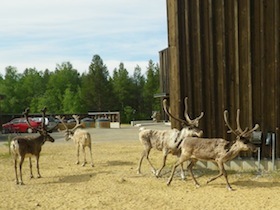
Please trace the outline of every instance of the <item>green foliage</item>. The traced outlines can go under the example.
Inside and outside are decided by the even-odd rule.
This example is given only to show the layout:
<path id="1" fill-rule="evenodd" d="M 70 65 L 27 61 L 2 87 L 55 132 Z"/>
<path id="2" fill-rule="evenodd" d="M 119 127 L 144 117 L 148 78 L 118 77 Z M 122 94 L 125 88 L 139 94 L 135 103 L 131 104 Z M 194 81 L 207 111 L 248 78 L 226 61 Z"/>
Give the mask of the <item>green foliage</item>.
<path id="1" fill-rule="evenodd" d="M 125 118 L 124 116 L 123 123 L 129 123 L 132 119 L 133 121 L 134 116 L 132 115 L 134 115 L 134 111 L 136 111 L 131 107 L 129 106 L 125 106 L 123 111 Z"/>
<path id="2" fill-rule="evenodd" d="M 5 99 L 0 102 L 1 113 L 9 113 L 16 114 L 21 113 L 26 107 L 30 107 L 33 113 L 38 112 L 46 105 L 49 113 L 86 113 L 89 111 L 121 111 L 121 122 L 129 123 L 132 119 L 150 119 L 153 110 L 160 110 L 160 101 L 154 99 L 154 94 L 159 91 L 159 67 L 151 60 L 149 61 L 146 74 L 142 75 L 142 69 L 138 66 L 135 67 L 133 75 L 131 77 L 122 62 L 119 67 L 114 69 L 112 77 L 110 77 L 108 69 L 99 55 L 94 55 L 88 69 L 88 72 L 80 75 L 70 62 L 65 62 L 60 65 L 57 65 L 54 71 L 47 70 L 39 71 L 33 68 L 26 69 L 22 74 L 18 73 L 16 67 L 8 66 L 4 76 L 0 75 L 0 94 L 5 95 Z"/>
<path id="3" fill-rule="evenodd" d="M 124 65 L 122 62 L 119 66 L 119 69 L 115 69 L 113 73 L 113 77 L 112 81 L 113 87 L 113 92 L 116 98 L 119 103 L 117 108 L 122 111 L 125 105 L 130 105 L 132 97 L 132 79 L 129 77 L 128 72 L 124 67 Z"/>
<path id="4" fill-rule="evenodd" d="M 143 96 L 144 100 L 145 108 L 144 112 L 147 113 L 152 113 L 152 111 L 159 110 L 160 110 L 160 101 L 155 99 L 153 96 L 155 93 L 159 92 L 159 68 L 158 66 L 154 64 L 152 60 L 150 60 L 149 63 L 147 70 L 147 78 L 146 82 L 144 86 Z"/>
<path id="5" fill-rule="evenodd" d="M 109 77 L 109 73 L 106 66 L 104 65 L 102 60 L 99 55 L 94 55 L 91 63 L 89 67 L 89 73 L 83 78 L 82 85 L 82 96 L 85 106 L 86 110 L 91 111 L 105 111 L 110 110 L 112 88 L 111 87 Z"/>

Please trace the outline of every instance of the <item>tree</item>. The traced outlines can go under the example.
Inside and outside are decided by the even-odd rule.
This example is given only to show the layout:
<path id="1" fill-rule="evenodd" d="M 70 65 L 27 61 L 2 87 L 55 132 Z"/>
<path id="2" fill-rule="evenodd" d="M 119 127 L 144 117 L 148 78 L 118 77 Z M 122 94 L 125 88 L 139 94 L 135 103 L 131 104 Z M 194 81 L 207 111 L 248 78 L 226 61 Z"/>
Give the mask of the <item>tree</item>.
<path id="1" fill-rule="evenodd" d="M 44 81 L 42 72 L 38 72 L 36 69 L 30 68 L 25 70 L 20 80 L 21 91 L 24 96 L 21 103 L 23 103 L 30 107 L 33 112 L 41 112 L 39 111 L 43 108 L 42 107 L 38 107 L 38 101 L 40 97 L 45 94 L 44 93 L 46 88 L 46 82 L 48 81 Z"/>
<path id="2" fill-rule="evenodd" d="M 142 71 L 140 67 L 137 65 L 134 70 L 133 76 L 132 79 L 133 86 L 132 93 L 133 99 L 132 101 L 133 103 L 132 107 L 134 107 L 134 116 L 132 117 L 139 119 L 146 119 L 145 114 L 143 114 L 143 110 L 145 110 L 144 106 L 144 98 L 143 94 L 145 82 L 145 78 L 142 74 L 141 71 Z"/>
<path id="3" fill-rule="evenodd" d="M 21 89 L 19 81 L 21 77 L 21 74 L 18 74 L 17 70 L 15 67 L 9 66 L 5 69 L 6 71 L 5 78 L 2 82 L 1 89 L 1 93 L 5 96 L 5 100 L 1 101 L 1 112 L 6 113 L 21 113 L 26 105 L 21 103 L 21 99 L 25 97 L 25 95 L 22 95 Z"/>
<path id="4" fill-rule="evenodd" d="M 160 108 L 160 101 L 159 101 L 154 98 L 154 94 L 158 92 L 159 92 L 159 69 L 158 65 L 154 64 L 152 60 L 150 60 L 148 65 L 146 74 L 147 76 L 146 82 L 144 88 L 144 95 L 145 113 L 150 117 L 152 113 L 152 111 L 161 109 Z"/>
<path id="5" fill-rule="evenodd" d="M 39 106 L 41 106 L 44 104 L 48 106 L 49 111 L 55 113 L 59 113 L 63 112 L 64 108 L 63 106 L 63 102 L 65 91 L 67 88 L 73 94 L 72 96 L 73 100 L 76 95 L 79 88 L 81 84 L 79 74 L 76 69 L 73 68 L 72 64 L 68 62 L 65 62 L 60 65 L 57 65 L 55 72 L 49 74 L 45 72 L 44 76 L 48 78 L 48 81 L 44 95 L 40 98 L 38 102 Z"/>
<path id="6" fill-rule="evenodd" d="M 159 86 L 159 67 L 150 60 L 147 69 L 146 75 L 142 75 L 140 66 L 136 66 L 133 75 L 129 77 L 129 74 L 123 63 L 120 63 L 118 68 L 114 69 L 112 78 L 110 76 L 106 66 L 99 55 L 94 55 L 90 64 L 88 73 L 80 75 L 70 62 L 65 62 L 57 66 L 54 71 L 46 69 L 45 71 L 38 71 L 34 68 L 27 68 L 22 74 L 18 73 L 16 68 L 11 66 L 7 66 L 5 76 L 0 75 L 0 94 L 4 95 L 5 99 L 1 101 L 1 113 L 12 113 L 19 114 L 27 107 L 31 108 L 32 112 L 40 112 L 41 109 L 46 106 L 49 113 L 85 113 L 89 111 L 121 111 L 121 122 L 128 122 L 133 119 L 150 119 L 151 112 L 160 108 L 159 100 L 154 99 L 154 94 L 158 92 Z"/>
<path id="7" fill-rule="evenodd" d="M 121 112 L 121 115 L 122 119 L 126 119 L 127 117 L 124 112 L 124 108 L 127 106 L 131 107 L 131 109 L 135 109 L 136 108 L 131 106 L 133 106 L 133 84 L 132 80 L 129 76 L 128 71 L 124 68 L 124 64 L 120 62 L 119 69 L 114 69 L 112 83 L 113 87 L 113 91 L 116 98 L 117 105 L 117 109 Z"/>
<path id="8" fill-rule="evenodd" d="M 83 112 L 83 110 L 81 106 L 80 107 L 81 101 L 81 96 L 80 98 L 81 92 L 80 88 L 78 88 L 78 91 L 74 92 L 68 87 L 65 91 L 64 94 L 62 102 L 63 106 L 63 113 L 79 113 Z"/>
<path id="9" fill-rule="evenodd" d="M 109 73 L 100 56 L 98 55 L 94 55 L 91 63 L 89 67 L 89 71 L 88 75 L 84 76 L 82 82 L 82 97 L 85 104 L 86 109 L 89 111 L 89 110 L 94 111 L 103 111 L 108 110 L 110 109 L 112 90 L 109 80 Z"/>

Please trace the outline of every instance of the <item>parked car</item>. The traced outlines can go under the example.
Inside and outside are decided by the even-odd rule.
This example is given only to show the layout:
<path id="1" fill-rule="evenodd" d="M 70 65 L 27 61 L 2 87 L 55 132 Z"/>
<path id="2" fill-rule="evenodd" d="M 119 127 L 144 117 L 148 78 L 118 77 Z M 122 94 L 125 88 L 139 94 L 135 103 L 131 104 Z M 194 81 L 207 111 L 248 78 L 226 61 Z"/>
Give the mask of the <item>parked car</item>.
<path id="1" fill-rule="evenodd" d="M 86 117 L 82 119 L 81 118 L 81 122 L 92 122 L 96 121 L 92 118 Z"/>
<path id="2" fill-rule="evenodd" d="M 56 127 L 59 123 L 59 121 L 53 117 L 51 116 L 47 117 L 45 119 L 45 125 L 46 125 L 48 130 L 56 131 L 57 129 Z M 33 117 L 32 120 L 36 122 L 41 123 L 42 121 L 42 117 Z"/>
<path id="3" fill-rule="evenodd" d="M 74 119 L 71 119 L 67 120 L 67 123 L 76 123 L 76 120 Z"/>
<path id="4" fill-rule="evenodd" d="M 3 124 L 2 125 L 2 133 L 30 133 L 35 132 L 37 127 L 41 126 L 41 123 L 35 121 L 30 118 L 29 117 L 29 121 L 31 125 L 34 128 L 30 128 L 28 124 L 27 123 L 25 118 L 15 118 L 10 121 L 10 122 Z"/>

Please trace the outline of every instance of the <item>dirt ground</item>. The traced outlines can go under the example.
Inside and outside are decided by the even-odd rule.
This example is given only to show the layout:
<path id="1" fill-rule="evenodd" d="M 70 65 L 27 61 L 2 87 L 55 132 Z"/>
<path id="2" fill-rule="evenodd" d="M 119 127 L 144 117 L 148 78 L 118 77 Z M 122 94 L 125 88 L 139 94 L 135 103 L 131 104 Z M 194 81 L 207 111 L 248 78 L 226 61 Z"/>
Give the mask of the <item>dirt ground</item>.
<path id="1" fill-rule="evenodd" d="M 9 154 L 6 140 L 7 136 L 1 136 L 0 145 L 0 209 L 25 209 L 29 210 L 36 209 L 103 209 L 137 210 L 143 209 L 147 210 L 164 209 L 216 209 L 255 209 L 279 209 L 280 176 L 278 172 L 264 172 L 258 176 L 256 171 L 246 172 L 229 171 L 229 180 L 235 191 L 228 191 L 225 186 L 224 178 L 219 178 L 206 186 L 206 180 L 218 172 L 208 170 L 196 169 L 195 174 L 202 187 L 196 188 L 188 175 L 186 181 L 181 180 L 178 172 L 170 186 L 166 186 L 166 182 L 172 165 L 177 159 L 173 156 L 168 157 L 167 165 L 164 170 L 162 178 L 155 178 L 150 169 L 146 160 L 143 160 L 142 175 L 137 175 L 136 168 L 142 149 L 138 137 L 138 127 L 123 126 L 119 129 L 88 129 L 92 135 L 94 167 L 89 164 L 83 167 L 75 164 L 76 159 L 74 143 L 64 141 L 61 133 L 53 133 L 52 136 L 56 139 L 55 143 L 46 142 L 43 147 L 40 160 L 41 178 L 29 179 L 29 171 L 28 160 L 25 160 L 23 167 L 23 180 L 26 185 L 16 185 L 14 171 L 13 162 Z M 158 167 L 161 162 L 161 152 L 152 151 L 150 155 L 152 162 Z M 35 163 L 33 161 L 33 173 L 36 174 Z M 167 129 L 163 125 L 158 129 Z"/>

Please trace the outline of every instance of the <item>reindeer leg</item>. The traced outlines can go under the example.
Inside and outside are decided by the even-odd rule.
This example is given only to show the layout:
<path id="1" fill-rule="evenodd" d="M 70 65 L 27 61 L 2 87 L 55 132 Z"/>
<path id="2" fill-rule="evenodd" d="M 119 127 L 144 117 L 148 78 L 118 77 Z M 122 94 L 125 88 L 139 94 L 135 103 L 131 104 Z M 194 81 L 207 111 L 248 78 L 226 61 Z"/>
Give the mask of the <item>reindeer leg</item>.
<path id="1" fill-rule="evenodd" d="M 143 151 L 141 156 L 139 162 L 137 169 L 137 173 L 140 174 L 141 174 L 141 168 L 142 162 L 144 157 L 146 157 L 147 160 L 152 168 L 152 171 L 155 175 L 156 171 L 156 170 L 153 166 L 149 159 L 149 154 L 151 149 L 150 147 L 146 147 Z"/>
<path id="2" fill-rule="evenodd" d="M 226 180 L 227 187 L 229 190 L 233 190 L 232 189 L 229 183 L 227 178 L 227 174 L 224 168 L 224 167 L 223 163 L 218 162 L 217 165 L 218 163 L 219 170 L 219 174 L 217 176 L 210 178 L 207 182 L 207 184 L 222 176 L 223 174 Z"/>
<path id="3" fill-rule="evenodd" d="M 155 176 L 158 178 L 162 169 L 165 167 L 167 157 L 168 153 L 168 150 L 166 149 L 164 150 L 163 151 L 163 160 L 161 168 L 157 170 Z"/>
<path id="4" fill-rule="evenodd" d="M 173 166 L 170 177 L 169 178 L 167 182 L 167 186 L 169 186 L 173 178 L 175 171 L 177 167 L 178 166 L 182 163 L 181 162 L 179 159 Z"/>
<path id="5" fill-rule="evenodd" d="M 184 162 L 188 159 L 187 156 L 183 156 L 182 153 L 180 157 L 178 160 L 173 166 L 170 177 L 169 178 L 167 182 L 167 186 L 169 186 L 173 178 L 175 171 L 177 167 L 178 166 Z"/>
<path id="6" fill-rule="evenodd" d="M 32 164 L 31 157 L 29 157 L 29 161 L 30 171 L 30 178 L 33 178 L 32 168 Z"/>
<path id="7" fill-rule="evenodd" d="M 184 172 L 183 163 L 180 164 L 181 174 L 181 178 L 182 180 L 186 180 L 186 177 Z"/>
<path id="8" fill-rule="evenodd" d="M 37 175 L 38 173 L 37 178 L 41 178 L 41 176 L 39 168 L 39 156 L 40 155 L 36 156 L 36 161 L 37 173 Z"/>
<path id="9" fill-rule="evenodd" d="M 222 163 L 220 164 L 219 165 L 220 171 L 222 171 L 222 173 L 224 176 L 226 181 L 226 185 L 228 190 L 231 191 L 233 190 L 230 184 L 229 183 L 227 173 L 225 169 L 224 168 L 224 164 Z"/>
<path id="10" fill-rule="evenodd" d="M 15 157 L 14 161 L 14 165 L 16 180 L 16 184 L 19 184 L 18 178 L 17 167 L 17 158 Z"/>
<path id="11" fill-rule="evenodd" d="M 149 158 L 149 155 L 150 151 L 151 150 L 147 151 L 146 156 L 146 158 L 152 169 L 151 170 L 153 174 L 156 174 L 156 170 L 152 164 Z"/>
<path id="12" fill-rule="evenodd" d="M 82 145 L 82 148 L 84 160 L 82 166 L 85 166 L 86 164 L 86 158 L 85 147 L 86 146 Z"/>
<path id="13" fill-rule="evenodd" d="M 20 170 L 19 171 L 20 175 L 19 182 L 20 185 L 24 185 L 23 181 L 22 180 L 22 165 L 24 160 L 24 156 L 20 156 L 19 168 Z"/>
<path id="14" fill-rule="evenodd" d="M 80 145 L 78 144 L 76 145 L 77 155 L 77 159 L 76 164 L 79 164 L 79 149 Z"/>
<path id="15" fill-rule="evenodd" d="M 135 170 L 137 170 L 137 174 L 141 174 L 141 167 L 143 159 L 146 154 L 146 150 L 144 150 L 141 155 L 138 165 L 137 169 Z"/>
<path id="16" fill-rule="evenodd" d="M 225 169 L 223 169 L 223 173 L 226 181 L 227 188 L 229 191 L 233 191 L 232 187 L 231 186 L 228 181 L 228 178 L 227 173 Z"/>
<path id="17" fill-rule="evenodd" d="M 94 167 L 92 155 L 92 151 L 91 146 L 90 144 L 89 149 L 91 160 L 91 166 Z"/>
<path id="18" fill-rule="evenodd" d="M 195 164 L 197 161 L 195 160 L 191 160 L 191 161 L 188 166 L 187 168 L 189 171 L 193 180 L 195 185 L 197 188 L 201 186 L 199 184 L 197 181 L 194 176 L 192 169 Z"/>

